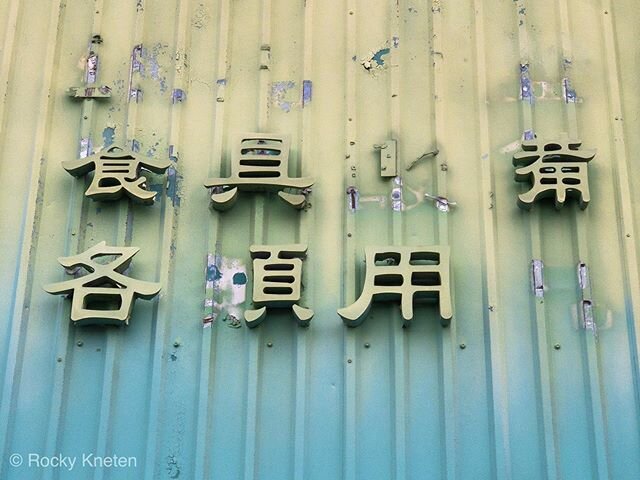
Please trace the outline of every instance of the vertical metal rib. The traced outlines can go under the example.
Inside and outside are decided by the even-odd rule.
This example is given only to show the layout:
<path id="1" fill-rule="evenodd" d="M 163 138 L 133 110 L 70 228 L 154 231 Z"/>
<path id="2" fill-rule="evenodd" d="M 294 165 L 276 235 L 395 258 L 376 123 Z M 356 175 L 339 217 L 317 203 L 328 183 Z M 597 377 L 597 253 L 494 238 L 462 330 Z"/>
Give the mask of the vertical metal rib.
<path id="1" fill-rule="evenodd" d="M 402 323 L 399 310 L 389 324 L 391 346 L 390 350 L 393 354 L 393 390 L 392 415 L 394 438 L 393 465 L 395 469 L 395 478 L 400 479 L 406 478 L 407 472 L 407 451 L 406 447 L 407 433 L 406 391 L 407 387 L 406 374 L 407 369 L 406 360 L 406 333 L 404 328 L 399 328 Z M 390 139 L 400 139 L 400 77 L 401 73 L 400 50 L 400 45 L 391 45 L 389 57 L 391 66 L 389 74 L 390 92 Z M 403 225 L 405 213 L 401 210 L 388 209 L 391 216 L 392 234 L 392 245 L 397 246 L 404 245 Z M 389 2 L 390 36 L 387 38 L 400 39 L 400 2 Z M 396 158 L 398 175 L 402 175 L 404 169 L 401 161 L 402 141 L 397 144 Z"/>
<path id="2" fill-rule="evenodd" d="M 6 108 L 10 74 L 14 58 L 14 48 L 18 21 L 20 0 L 12 0 L 8 11 L 8 15 L 6 19 L 7 25 L 3 42 L 2 56 L 0 58 L 0 141 L 3 140 L 3 133 L 4 129 Z"/>
<path id="3" fill-rule="evenodd" d="M 218 319 L 214 318 L 211 327 L 203 329 L 200 357 L 200 366 L 196 442 L 195 463 L 195 478 L 208 478 L 210 463 L 208 437 L 211 423 L 210 389 L 212 382 L 211 366 L 215 364 L 216 352 L 213 347 L 217 339 L 219 326 Z M 227 78 L 231 8 L 231 0 L 221 0 L 220 5 L 220 16 L 218 31 L 218 61 L 216 69 L 216 79 Z M 215 121 L 211 155 L 209 159 L 209 177 L 221 177 L 225 110 L 225 102 L 218 101 L 215 105 Z M 213 252 L 217 250 L 216 243 L 221 236 L 220 215 L 217 211 L 212 211 L 207 231 L 207 252 Z M 218 99 L 224 99 L 224 84 L 218 84 L 216 95 Z M 211 309 L 207 308 L 206 314 L 211 313 Z"/>
<path id="4" fill-rule="evenodd" d="M 597 338 L 594 332 L 580 331 L 583 336 L 589 378 L 590 398 L 590 404 L 592 412 L 592 428 L 598 479 L 609 479 L 608 457 L 606 433 L 606 420 L 602 398 L 600 368 L 598 356 Z M 566 0 L 558 0 L 561 26 L 561 39 L 563 58 L 561 59 L 565 75 L 563 81 L 570 82 L 570 66 L 573 58 L 568 5 Z M 588 210 L 575 212 L 575 226 L 577 263 L 584 263 L 589 266 L 588 225 Z M 568 101 L 565 91 L 564 104 L 569 137 L 578 138 L 576 106 L 575 101 Z M 579 307 L 583 305 L 581 289 L 578 285 Z M 579 317 L 583 315 L 579 312 Z"/>
<path id="5" fill-rule="evenodd" d="M 20 365 L 24 354 L 24 332 L 28 325 L 29 317 L 29 305 L 32 289 L 33 269 L 42 202 L 38 202 L 42 194 L 43 177 L 45 172 L 45 155 L 50 133 L 46 127 L 50 109 L 55 97 L 52 91 L 54 70 L 58 63 L 58 50 L 59 26 L 62 13 L 60 0 L 51 1 L 50 19 L 45 49 L 42 76 L 43 81 L 39 101 L 39 115 L 33 147 L 33 157 L 31 158 L 29 192 L 22 234 L 14 301 L 11 313 L 11 328 L 8 343 L 7 363 L 3 379 L 2 397 L 0 403 L 0 455 L 5 458 L 15 400 L 20 382 L 18 378 Z M 0 462 L 0 477 L 4 477 L 4 469 L 8 466 L 8 462 Z M 63 366 L 57 363 L 56 368 L 61 370 Z"/>
<path id="6" fill-rule="evenodd" d="M 442 329 L 441 342 L 442 364 L 442 391 L 441 406 L 442 423 L 444 427 L 444 449 L 442 453 L 443 469 L 446 473 L 446 479 L 456 479 L 456 429 L 454 380 L 455 376 L 455 359 L 453 347 L 456 342 L 456 322 L 455 317 L 448 327 Z M 442 55 L 433 55 L 433 68 L 434 136 L 437 145 L 439 140 L 447 137 L 445 130 L 445 107 L 444 102 L 445 76 L 445 68 Z M 434 0 L 432 6 L 433 52 L 442 52 L 445 47 L 443 41 L 444 31 L 441 6 L 440 2 Z M 448 198 L 447 182 L 448 170 L 434 164 L 433 168 L 437 173 L 435 183 L 437 195 Z M 449 245 L 449 222 L 447 214 L 442 214 L 437 217 L 438 232 L 437 237 L 439 245 Z M 441 151 L 438 157 L 439 163 L 447 163 L 446 151 Z M 452 278 L 452 300 L 455 298 Z M 499 451 L 504 453 L 504 448 Z"/>
<path id="7" fill-rule="evenodd" d="M 623 122 L 613 122 L 611 128 L 613 132 L 612 140 L 614 159 L 612 163 L 613 177 L 616 184 L 617 201 L 618 235 L 619 249 L 623 254 L 625 288 L 624 297 L 627 304 L 627 321 L 631 339 L 630 352 L 636 399 L 636 415 L 640 416 L 640 291 L 640 260 L 636 246 L 636 230 L 634 224 L 633 198 L 631 190 L 629 170 L 630 160 L 627 151 Z M 601 0 L 601 10 L 608 13 L 601 16 L 603 22 L 605 59 L 606 65 L 609 103 L 610 107 L 608 118 L 623 118 L 619 57 L 616 47 L 613 1 L 609 0 Z"/>
<path id="8" fill-rule="evenodd" d="M 357 150 L 355 146 L 357 130 L 356 105 L 357 91 L 356 76 L 357 72 L 356 62 L 351 61 L 351 57 L 357 49 L 356 38 L 356 0 L 347 0 L 345 13 L 347 27 L 345 61 L 346 111 L 347 119 L 345 128 L 346 144 L 345 178 L 344 191 L 350 186 L 356 186 L 358 179 L 358 165 Z M 344 480 L 356 480 L 356 453 L 357 447 L 356 424 L 356 392 L 357 388 L 356 375 L 356 346 L 356 334 L 355 329 L 345 328 L 344 333 L 344 440 L 343 450 L 344 454 L 343 475 Z M 357 297 L 356 288 L 357 237 L 356 226 L 356 210 L 349 211 L 345 201 L 344 213 L 345 217 L 343 238 L 347 238 L 344 248 L 344 281 L 342 305 L 347 305 L 355 301 Z"/>
<path id="9" fill-rule="evenodd" d="M 530 300 L 533 311 L 532 317 L 536 325 L 536 349 L 538 368 L 538 379 L 540 386 L 540 399 L 543 433 L 546 474 L 548 479 L 553 480 L 559 477 L 557 459 L 556 438 L 553 407 L 550 362 L 548 352 L 548 339 L 546 313 L 544 299 L 536 296 Z M 528 26 L 526 11 L 528 6 L 526 0 L 522 0 L 514 4 L 518 26 L 518 37 L 520 52 L 520 69 L 529 68 L 529 49 Z M 531 244 L 531 257 L 535 259 L 542 259 L 542 251 L 539 208 L 528 212 Z M 525 135 L 533 135 L 534 130 L 533 117 L 533 92 L 530 83 L 529 86 L 528 96 L 522 91 L 521 112 L 522 124 Z"/>
<path id="10" fill-rule="evenodd" d="M 248 337 L 248 363 L 246 409 L 244 480 L 252 480 L 256 474 L 256 466 L 258 399 L 259 379 L 261 367 L 260 362 L 260 349 L 263 328 L 245 330 Z M 269 90 L 270 76 L 271 15 L 272 13 L 271 0 L 263 0 L 262 5 L 262 24 L 261 43 L 262 65 L 269 68 L 261 68 L 259 72 L 259 84 L 258 131 L 266 132 L 269 125 Z M 264 244 L 266 240 L 265 235 L 265 195 L 256 195 L 254 200 L 253 217 L 253 244 Z"/>
<path id="11" fill-rule="evenodd" d="M 307 414 L 308 390 L 308 338 L 314 325 L 309 328 L 296 328 L 296 351 L 295 396 L 293 467 L 294 478 L 306 479 Z M 305 82 L 310 81 L 312 76 L 313 56 L 313 38 L 314 4 L 313 0 L 306 0 L 304 5 L 303 54 L 302 77 L 300 84 L 302 88 L 302 115 L 300 126 L 299 166 L 298 171 L 301 176 L 316 177 L 316 163 L 318 159 L 313 156 L 314 151 L 311 147 L 313 137 L 311 129 L 311 109 L 305 105 Z M 316 249 L 310 231 L 315 223 L 315 215 L 316 209 L 312 207 L 309 211 L 301 212 L 299 235 L 297 242 L 308 246 L 309 255 L 313 256 Z M 311 280 L 314 272 L 312 262 L 305 262 L 303 278 L 310 279 L 304 283 L 305 287 L 302 293 L 302 305 L 314 307 L 313 303 L 315 288 L 315 282 Z"/>
<path id="12" fill-rule="evenodd" d="M 156 439 L 160 436 L 159 429 L 161 423 L 159 419 L 160 400 L 162 393 L 162 378 L 165 373 L 163 368 L 162 355 L 166 342 L 167 331 L 170 327 L 172 278 L 174 266 L 173 262 L 172 247 L 174 243 L 176 234 L 175 224 L 178 211 L 177 205 L 166 195 L 157 201 L 163 201 L 161 256 L 159 268 L 160 283 L 165 293 L 160 295 L 155 318 L 154 355 L 147 438 L 147 448 L 145 462 L 145 474 L 151 478 L 155 477 L 157 448 Z M 181 54 L 185 54 L 187 35 L 187 27 L 189 23 L 189 0 L 179 0 L 176 22 L 176 51 L 173 57 L 175 63 L 173 81 L 173 88 L 183 90 L 185 86 L 185 78 L 187 74 L 187 67 L 180 63 Z M 169 124 L 169 146 L 174 149 L 174 153 L 179 152 L 181 141 L 181 124 L 183 105 L 179 102 L 173 102 L 171 109 L 171 114 Z M 136 102 L 129 102 L 130 107 Z M 174 163 L 170 168 L 177 168 Z M 134 121 L 128 123 L 136 125 Z"/>

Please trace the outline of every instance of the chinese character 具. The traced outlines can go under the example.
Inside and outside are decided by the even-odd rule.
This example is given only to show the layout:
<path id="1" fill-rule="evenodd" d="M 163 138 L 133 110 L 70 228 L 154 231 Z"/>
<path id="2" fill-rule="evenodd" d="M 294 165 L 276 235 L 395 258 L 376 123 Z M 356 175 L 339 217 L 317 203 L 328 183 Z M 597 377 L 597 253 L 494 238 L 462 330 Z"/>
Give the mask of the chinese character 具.
<path id="1" fill-rule="evenodd" d="M 253 303 L 256 309 L 245 310 L 245 319 L 248 326 L 252 328 L 260 324 L 265 318 L 267 308 L 286 308 L 291 307 L 299 325 L 308 326 L 314 314 L 313 310 L 297 305 L 301 298 L 302 272 L 302 259 L 306 256 L 307 246 L 299 244 L 292 245 L 270 246 L 263 245 L 250 247 L 251 256 L 253 260 Z"/>
<path id="2" fill-rule="evenodd" d="M 414 315 L 413 310 L 414 300 L 420 299 L 435 300 L 439 302 L 439 310 L 443 325 L 447 325 L 453 316 L 450 289 L 449 262 L 449 247 L 444 246 L 424 247 L 369 247 L 365 247 L 366 269 L 363 291 L 356 302 L 344 308 L 339 309 L 338 313 L 346 325 L 352 327 L 360 325 L 366 317 L 374 301 L 384 301 L 400 299 L 403 326 L 408 326 Z"/>
<path id="3" fill-rule="evenodd" d="M 150 299 L 156 296 L 161 290 L 160 284 L 133 279 L 124 275 L 124 271 L 129 267 L 132 259 L 140 249 L 135 247 L 110 247 L 103 241 L 80 254 L 68 257 L 61 257 L 57 260 L 69 272 L 76 272 L 82 267 L 89 273 L 71 280 L 45 285 L 44 290 L 51 294 L 72 296 L 71 319 L 77 325 L 115 325 L 128 324 L 136 298 Z M 106 262 L 98 261 L 102 257 Z"/>
<path id="4" fill-rule="evenodd" d="M 564 133 L 559 141 L 542 141 L 537 139 L 522 141 L 522 151 L 516 153 L 513 158 L 513 166 L 518 167 L 515 172 L 515 181 L 520 182 L 527 182 L 531 184 L 530 190 L 518 196 L 518 206 L 522 209 L 529 210 L 538 199 L 549 197 L 555 197 L 555 206 L 558 210 L 563 206 L 568 196 L 578 198 L 580 209 L 586 209 L 590 200 L 588 178 L 587 163 L 593 159 L 596 153 L 594 150 L 580 150 L 581 141 L 569 139 Z"/>
<path id="5" fill-rule="evenodd" d="M 313 185 L 314 180 L 308 177 L 300 178 L 289 178 L 288 173 L 288 167 L 290 148 L 290 136 L 254 133 L 245 133 L 234 136 L 231 164 L 231 176 L 227 178 L 211 178 L 206 181 L 205 186 L 212 190 L 211 199 L 212 206 L 218 210 L 226 210 L 232 207 L 237 199 L 238 191 L 246 191 L 255 192 L 266 191 L 277 192 L 279 197 L 294 208 L 301 209 L 306 205 L 306 191 Z M 296 193 L 285 192 L 285 189 L 291 190 Z"/>
<path id="6" fill-rule="evenodd" d="M 83 176 L 94 170 L 95 172 L 91 183 L 84 195 L 94 200 L 106 201 L 117 200 L 125 194 L 133 200 L 146 205 L 152 205 L 157 192 L 146 191 L 146 177 L 140 176 L 143 169 L 159 174 L 163 173 L 171 165 L 169 160 L 162 161 L 149 158 L 138 159 L 139 154 L 113 145 L 105 152 L 101 152 L 79 159 L 63 162 L 64 169 L 72 175 L 78 177 Z"/>

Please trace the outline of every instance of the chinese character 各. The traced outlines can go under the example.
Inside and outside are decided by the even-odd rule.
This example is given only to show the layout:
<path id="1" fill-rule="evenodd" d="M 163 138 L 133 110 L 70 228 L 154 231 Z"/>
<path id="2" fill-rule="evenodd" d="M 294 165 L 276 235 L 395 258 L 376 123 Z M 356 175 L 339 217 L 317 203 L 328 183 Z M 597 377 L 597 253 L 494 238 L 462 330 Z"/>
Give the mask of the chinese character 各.
<path id="1" fill-rule="evenodd" d="M 109 148 L 106 152 L 98 153 L 80 159 L 63 162 L 63 167 L 72 175 L 78 177 L 83 176 L 90 172 L 95 170 L 92 182 L 85 193 L 86 196 L 95 200 L 107 201 L 119 199 L 124 194 L 136 201 L 148 205 L 153 203 L 156 193 L 146 190 L 146 177 L 140 175 L 143 168 L 158 174 L 163 173 L 171 165 L 169 160 L 162 161 L 149 158 L 138 159 L 139 154 L 114 146 Z"/>
<path id="2" fill-rule="evenodd" d="M 253 260 L 254 279 L 253 284 L 253 302 L 256 309 L 245 310 L 245 319 L 249 327 L 255 327 L 265 319 L 267 307 L 274 308 L 286 308 L 291 307 L 299 325 L 308 326 L 314 314 L 313 310 L 297 305 L 301 297 L 302 273 L 302 259 L 306 256 L 307 246 L 296 244 L 294 245 L 268 246 L 264 245 L 250 247 L 251 256 Z"/>
<path id="3" fill-rule="evenodd" d="M 51 294 L 72 296 L 71 319 L 74 323 L 84 325 L 101 324 L 99 325 L 128 323 L 136 298 L 150 299 L 156 296 L 161 288 L 160 284 L 132 279 L 123 274 L 139 250 L 135 247 L 110 247 L 103 241 L 80 254 L 68 257 L 61 257 L 57 260 L 70 274 L 77 273 L 82 267 L 89 273 L 67 281 L 45 285 L 44 290 Z"/>
<path id="4" fill-rule="evenodd" d="M 313 185 L 313 179 L 308 177 L 302 178 L 289 178 L 288 173 L 288 165 L 290 149 L 290 137 L 286 135 L 277 135 L 253 133 L 237 134 L 233 143 L 235 147 L 232 153 L 231 170 L 231 176 L 227 178 L 214 178 L 206 180 L 205 187 L 212 190 L 211 201 L 213 207 L 218 210 L 226 210 L 232 207 L 238 197 L 238 191 L 268 191 L 277 192 L 279 197 L 293 207 L 300 209 L 306 205 L 306 190 Z M 293 194 L 284 190 L 292 190 Z"/>
<path id="5" fill-rule="evenodd" d="M 567 195 L 578 198 L 580 208 L 585 209 L 588 205 L 590 198 L 588 180 L 587 163 L 593 159 L 596 152 L 592 150 L 580 150 L 581 141 L 571 140 L 564 133 L 559 141 L 526 140 L 522 142 L 523 151 L 517 152 L 513 158 L 513 166 L 518 167 L 515 172 L 515 181 L 520 182 L 527 182 L 532 184 L 530 190 L 518 196 L 518 206 L 523 209 L 529 210 L 538 199 L 549 197 L 555 197 L 555 206 L 558 210 L 564 205 Z"/>
<path id="6" fill-rule="evenodd" d="M 370 310 L 372 302 L 400 299 L 403 326 L 408 326 L 413 317 L 413 301 L 419 299 L 438 300 L 440 316 L 445 326 L 453 317 L 449 275 L 449 247 L 436 246 L 434 247 L 365 247 L 366 269 L 363 291 L 356 302 L 347 307 L 339 309 L 338 313 L 346 325 L 353 327 L 362 323 Z"/>

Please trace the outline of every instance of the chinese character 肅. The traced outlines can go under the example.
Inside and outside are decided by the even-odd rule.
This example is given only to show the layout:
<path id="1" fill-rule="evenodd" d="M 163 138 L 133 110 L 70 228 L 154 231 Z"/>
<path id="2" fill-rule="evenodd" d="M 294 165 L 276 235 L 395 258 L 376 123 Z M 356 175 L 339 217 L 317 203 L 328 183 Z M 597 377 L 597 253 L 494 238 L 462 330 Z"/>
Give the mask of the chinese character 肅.
<path id="1" fill-rule="evenodd" d="M 586 209 L 590 200 L 588 178 L 587 163 L 593 159 L 596 152 L 592 150 L 580 150 L 581 141 L 575 140 L 570 140 L 567 135 L 563 135 L 559 141 L 526 140 L 522 142 L 522 151 L 516 153 L 513 158 L 513 166 L 518 167 L 515 172 L 515 181 L 520 182 L 527 182 L 531 184 L 530 190 L 518 196 L 518 206 L 523 209 L 529 210 L 537 200 L 547 197 L 554 197 L 557 210 L 563 206 L 568 196 L 577 197 L 581 209 Z"/>

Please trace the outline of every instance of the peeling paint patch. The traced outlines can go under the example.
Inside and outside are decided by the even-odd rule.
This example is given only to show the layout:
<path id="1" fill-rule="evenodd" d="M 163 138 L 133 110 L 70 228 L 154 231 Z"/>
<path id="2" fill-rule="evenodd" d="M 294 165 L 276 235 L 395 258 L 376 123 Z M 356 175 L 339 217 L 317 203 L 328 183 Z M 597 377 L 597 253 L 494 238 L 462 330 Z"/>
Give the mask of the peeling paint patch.
<path id="1" fill-rule="evenodd" d="M 223 257 L 220 266 L 220 270 L 221 276 L 218 282 L 218 301 L 215 308 L 219 313 L 220 318 L 231 328 L 238 328 L 242 325 L 239 319 L 243 317 L 243 306 L 246 299 L 246 287 L 247 279 L 246 266 L 242 263 L 240 259 L 227 258 Z"/>
<path id="2" fill-rule="evenodd" d="M 90 137 L 80 139 L 79 154 L 80 158 L 85 158 L 91 154 L 92 148 L 92 143 Z"/>
<path id="3" fill-rule="evenodd" d="M 385 62 L 384 56 L 391 54 L 391 48 L 398 48 L 400 40 L 396 35 L 390 41 L 388 40 L 378 49 L 370 51 L 360 62 L 364 69 L 372 73 L 376 73 L 389 67 L 388 62 Z"/>
<path id="4" fill-rule="evenodd" d="M 575 90 L 571 85 L 569 78 L 564 78 L 562 83 L 563 89 L 563 96 L 566 103 L 577 103 L 577 94 Z"/>
<path id="5" fill-rule="evenodd" d="M 533 105 L 535 98 L 532 88 L 528 64 L 520 64 L 520 99 L 528 102 Z"/>
<path id="6" fill-rule="evenodd" d="M 131 68 L 129 84 L 130 97 L 140 101 L 139 94 L 136 92 L 141 89 L 133 87 L 134 79 L 134 73 L 138 73 L 143 78 L 150 78 L 156 81 L 159 87 L 160 92 L 164 93 L 168 91 L 167 78 L 167 73 L 174 61 L 170 54 L 167 44 L 157 43 L 149 48 L 145 47 L 141 44 L 134 47 L 131 57 Z M 180 60 L 181 56 L 175 60 Z"/>
<path id="7" fill-rule="evenodd" d="M 181 200 L 180 191 L 180 187 L 183 177 L 179 174 L 177 170 L 174 166 L 170 166 L 167 172 L 168 183 L 167 184 L 167 196 L 171 198 L 173 207 L 179 207 Z"/>
<path id="8" fill-rule="evenodd" d="M 543 261 L 538 259 L 533 259 L 531 263 L 531 284 L 532 290 L 535 296 L 539 298 L 544 298 L 544 272 L 543 274 L 544 266 Z"/>
<path id="9" fill-rule="evenodd" d="M 95 83 L 97 79 L 98 69 L 98 56 L 93 52 L 91 52 L 88 57 L 86 61 L 86 75 L 85 79 L 87 84 L 91 84 Z"/>
<path id="10" fill-rule="evenodd" d="M 186 100 L 186 93 L 184 90 L 180 89 L 174 89 L 172 92 L 172 104 L 181 103 Z"/>
<path id="11" fill-rule="evenodd" d="M 150 52 L 147 52 L 147 66 L 149 67 L 150 77 L 158 82 L 161 92 L 164 93 L 167 89 L 167 82 L 165 73 L 165 69 L 161 64 L 163 59 L 162 57 L 168 56 L 167 51 L 169 45 L 158 43 L 151 48 Z"/>
<path id="12" fill-rule="evenodd" d="M 216 254 L 208 254 L 207 259 L 204 310 L 203 328 L 209 328 L 218 318 L 231 328 L 239 328 L 243 325 L 240 320 L 243 316 L 243 309 L 246 298 L 247 268 L 240 259 L 223 257 L 220 253 L 220 244 L 216 243 Z"/>
<path id="13" fill-rule="evenodd" d="M 217 85 L 226 86 L 227 84 L 227 80 L 224 78 L 220 79 L 219 78 L 216 82 Z"/>
<path id="14" fill-rule="evenodd" d="M 304 80 L 303 82 L 302 103 L 303 109 L 312 99 L 312 81 L 310 80 Z"/>
<path id="15" fill-rule="evenodd" d="M 131 68 L 132 72 L 144 73 L 144 66 L 142 61 L 143 53 L 143 48 L 142 43 L 134 47 L 132 51 L 131 60 Z"/>
<path id="16" fill-rule="evenodd" d="M 104 129 L 102 133 L 103 141 L 104 148 L 106 148 L 112 145 L 113 145 L 114 141 L 115 133 L 115 127 L 109 127 L 109 126 L 105 128 Z"/>
<path id="17" fill-rule="evenodd" d="M 214 283 L 222 277 L 222 274 L 219 267 L 218 262 L 208 263 L 207 268 L 206 275 L 206 279 L 208 285 L 209 282 Z"/>
<path id="18" fill-rule="evenodd" d="M 191 23 L 196 29 L 201 29 L 207 26 L 210 16 L 206 8 L 201 4 L 196 10 L 193 15 Z"/>
<path id="19" fill-rule="evenodd" d="M 296 86 L 295 82 L 291 81 L 279 81 L 271 83 L 271 102 L 285 112 L 290 112 L 292 108 L 296 106 L 298 102 L 290 98 L 290 91 L 294 89 Z"/>
<path id="20" fill-rule="evenodd" d="M 396 212 L 401 212 L 404 208 L 402 187 L 403 185 L 401 176 L 394 177 L 393 184 L 395 185 L 391 192 L 391 197 L 392 209 Z"/>

